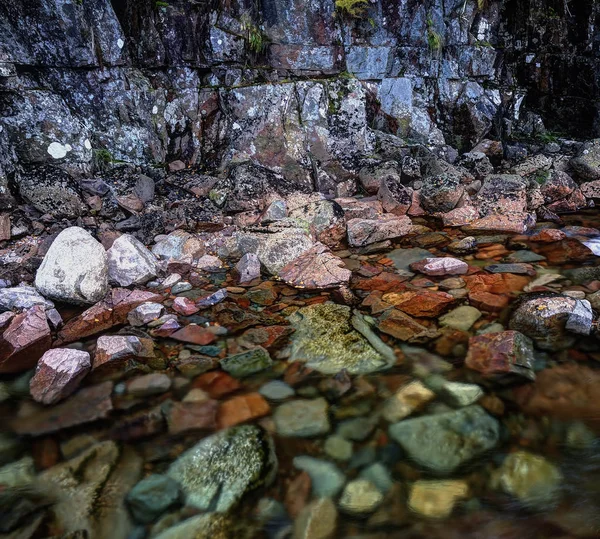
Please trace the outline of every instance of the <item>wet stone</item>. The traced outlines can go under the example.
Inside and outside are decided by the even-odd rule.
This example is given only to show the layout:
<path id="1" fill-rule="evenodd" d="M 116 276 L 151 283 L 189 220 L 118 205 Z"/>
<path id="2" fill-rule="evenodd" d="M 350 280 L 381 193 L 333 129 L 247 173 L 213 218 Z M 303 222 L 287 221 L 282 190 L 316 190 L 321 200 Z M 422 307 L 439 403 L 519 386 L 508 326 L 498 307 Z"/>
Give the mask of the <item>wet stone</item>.
<path id="1" fill-rule="evenodd" d="M 288 319 L 296 331 L 291 336 L 290 355 L 290 361 L 300 361 L 305 362 L 307 366 L 324 374 L 336 374 L 343 369 L 347 370 L 349 374 L 364 374 L 391 367 L 389 360 L 376 350 L 367 339 L 351 325 L 351 310 L 347 306 L 332 304 L 318 304 L 301 308 Z"/>
<path id="2" fill-rule="evenodd" d="M 281 401 L 293 396 L 295 393 L 294 389 L 284 382 L 282 381 L 275 380 L 265 384 L 259 389 L 259 393 L 269 400 L 276 401 Z"/>
<path id="3" fill-rule="evenodd" d="M 321 498 L 310 502 L 300 513 L 294 523 L 293 539 L 332 539 L 335 535 L 338 515 L 335 505 L 330 498 Z"/>
<path id="4" fill-rule="evenodd" d="M 56 348 L 47 351 L 39 360 L 35 374 L 30 383 L 30 389 L 33 399 L 45 405 L 53 404 L 67 397 L 77 389 L 81 381 L 91 369 L 90 356 L 88 352 L 77 350 Z"/>
<path id="5" fill-rule="evenodd" d="M 171 379 L 168 375 L 160 373 L 153 373 L 141 376 L 132 379 L 127 382 L 127 394 L 136 397 L 144 397 L 164 393 L 171 388 Z"/>
<path id="6" fill-rule="evenodd" d="M 326 400 L 322 398 L 315 399 L 301 399 L 290 401 L 280 405 L 276 410 L 273 416 L 277 432 L 282 436 L 291 437 L 308 437 L 319 436 L 328 433 L 331 429 L 328 416 L 328 404 Z"/>
<path id="7" fill-rule="evenodd" d="M 504 260 L 509 264 L 530 263 L 538 262 L 546 260 L 547 258 L 532 251 L 523 250 L 519 250 L 514 252 L 507 256 Z"/>
<path id="8" fill-rule="evenodd" d="M 223 369 L 236 378 L 243 378 L 270 368 L 274 363 L 267 350 L 261 347 L 256 347 L 254 349 L 227 357 L 221 360 L 220 364 Z"/>
<path id="9" fill-rule="evenodd" d="M 390 216 L 382 216 L 377 220 L 355 219 L 350 219 L 347 223 L 348 242 L 351 247 L 360 247 L 390 239 L 399 238 L 409 233 L 412 228 L 412 223 L 409 217 L 404 216 L 400 217 Z"/>
<path id="10" fill-rule="evenodd" d="M 325 441 L 324 448 L 324 453 L 335 460 L 348 461 L 352 456 L 353 448 L 353 444 L 349 441 L 342 437 L 337 435 L 329 436 Z"/>
<path id="11" fill-rule="evenodd" d="M 236 505 L 244 494 L 271 483 L 275 477 L 277 465 L 273 442 L 268 433 L 257 426 L 237 426 L 217 433 L 202 440 L 184 453 L 168 468 L 167 475 L 179 483 L 184 494 L 186 505 L 207 511 L 226 512 Z"/>
<path id="12" fill-rule="evenodd" d="M 413 263 L 409 266 L 412 271 L 417 271 L 432 276 L 438 276 L 464 274 L 468 272 L 468 264 L 460 260 L 449 257 L 443 258 L 426 258 L 418 262 Z"/>
<path id="13" fill-rule="evenodd" d="M 129 492 L 126 499 L 128 507 L 133 516 L 136 521 L 144 524 L 154 521 L 161 515 L 178 504 L 180 495 L 178 483 L 166 475 L 152 474 L 136 484 L 134 488 Z"/>
<path id="14" fill-rule="evenodd" d="M 447 474 L 476 457 L 494 448 L 499 440 L 499 422 L 490 416 L 479 405 L 473 405 L 458 410 L 401 421 L 390 426 L 389 431 L 390 435 L 404 450 L 415 463 L 434 473 Z"/>
<path id="15" fill-rule="evenodd" d="M 365 479 L 357 479 L 348 483 L 344 489 L 340 498 L 339 503 L 340 509 L 345 512 L 354 515 L 363 515 L 374 512 L 383 501 L 383 495 L 374 484 Z"/>
<path id="16" fill-rule="evenodd" d="M 413 483 L 410 493 L 408 503 L 409 508 L 419 515 L 428 518 L 442 519 L 450 516 L 457 502 L 467 497 L 469 492 L 468 484 L 462 480 L 421 480 Z"/>
<path id="17" fill-rule="evenodd" d="M 422 408 L 435 398 L 435 393 L 428 388 L 420 381 L 414 381 L 402 387 L 391 397 L 385 401 L 382 414 L 385 420 L 391 423 L 394 423 L 410 415 L 414 412 Z"/>
<path id="18" fill-rule="evenodd" d="M 503 376 L 522 377 L 532 380 L 536 379 L 533 371 L 534 361 L 532 341 L 520 332 L 510 330 L 497 333 L 488 333 L 471 337 L 469 341 L 469 346 L 465 364 L 468 368 L 479 371 L 483 376 L 502 380 Z"/>
<path id="19" fill-rule="evenodd" d="M 346 482 L 346 478 L 339 468 L 334 463 L 308 456 L 301 455 L 294 457 L 293 462 L 294 467 L 305 472 L 310 476 L 313 496 L 320 498 L 335 497 L 341 490 Z"/>
<path id="20" fill-rule="evenodd" d="M 556 506 L 560 498 L 560 492 L 564 479 L 559 469 L 544 457 L 523 451 L 517 451 L 508 455 L 495 475 L 494 480 L 502 490 L 518 499 L 522 504 L 531 509 L 538 510 L 551 509 Z"/>
<path id="21" fill-rule="evenodd" d="M 24 285 L 16 287 L 0 288 L 0 311 L 19 310 L 17 311 L 26 310 L 36 305 L 43 306 L 45 310 L 51 309 L 55 306 L 52 302 L 44 298 L 34 287 Z"/>
<path id="22" fill-rule="evenodd" d="M 439 321 L 440 325 L 463 331 L 467 331 L 472 327 L 475 322 L 481 318 L 482 314 L 478 309 L 470 306 L 461 306 L 440 317 Z"/>
<path id="23" fill-rule="evenodd" d="M 395 268 L 400 272 L 411 273 L 410 266 L 412 264 L 428 258 L 432 258 L 432 253 L 427 250 L 419 248 L 408 248 L 406 249 L 396 249 L 390 252 L 386 255 L 393 263 Z"/>
<path id="24" fill-rule="evenodd" d="M 527 275 L 532 276 L 536 276 L 536 271 L 531 265 L 522 263 L 513 263 L 509 264 L 492 264 L 485 267 L 485 269 L 491 273 L 509 273 Z"/>
<path id="25" fill-rule="evenodd" d="M 478 385 L 466 383 L 450 381 L 443 378 L 444 377 L 434 375 L 426 379 L 426 385 L 447 402 L 453 406 L 460 407 L 468 406 L 475 403 L 484 395 L 484 391 Z"/>

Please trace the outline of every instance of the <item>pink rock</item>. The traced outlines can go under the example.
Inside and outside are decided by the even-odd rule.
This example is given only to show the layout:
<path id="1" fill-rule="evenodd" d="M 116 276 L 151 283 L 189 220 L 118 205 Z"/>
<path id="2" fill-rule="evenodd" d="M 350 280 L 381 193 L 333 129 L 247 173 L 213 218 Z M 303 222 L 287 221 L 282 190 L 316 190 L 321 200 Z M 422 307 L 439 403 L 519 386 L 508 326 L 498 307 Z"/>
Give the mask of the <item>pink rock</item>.
<path id="1" fill-rule="evenodd" d="M 86 351 L 64 348 L 56 348 L 47 351 L 41 358 L 38 363 L 34 377 L 30 380 L 30 391 L 34 400 L 46 405 L 53 404 L 67 397 L 77 389 L 81 381 L 91 369 L 90 354 Z"/>
<path id="2" fill-rule="evenodd" d="M 159 327 L 151 331 L 152 336 L 165 337 L 169 336 L 177 331 L 182 327 L 177 320 L 168 320 Z"/>
<path id="3" fill-rule="evenodd" d="M 351 276 L 351 271 L 344 267 L 343 261 L 338 257 L 332 254 L 326 246 L 319 243 L 282 268 L 277 275 L 286 283 L 296 288 L 317 289 L 333 288 L 348 284 Z"/>
<path id="4" fill-rule="evenodd" d="M 197 313 L 200 310 L 193 301 L 186 297 L 177 297 L 174 301 L 172 306 L 173 310 L 182 315 L 187 316 Z"/>
<path id="5" fill-rule="evenodd" d="M 412 202 L 412 189 L 405 187 L 400 181 L 399 177 L 395 175 L 387 175 L 382 178 L 377 197 L 381 203 L 385 212 L 401 216 L 405 215 L 411 206 Z"/>
<path id="6" fill-rule="evenodd" d="M 409 233 L 412 229 L 412 223 L 409 217 L 403 216 L 384 215 L 375 220 L 355 219 L 351 219 L 347 223 L 348 244 L 353 247 L 360 247 L 382 241 L 401 237 Z"/>
<path id="7" fill-rule="evenodd" d="M 410 265 L 410 269 L 432 276 L 438 276 L 449 275 L 466 274 L 468 271 L 468 264 L 458 259 L 450 257 L 444 257 L 440 258 L 426 258 Z"/>
<path id="8" fill-rule="evenodd" d="M 419 190 L 415 190 L 412 194 L 412 198 L 411 205 L 407 212 L 408 216 L 421 216 L 426 214 L 425 210 L 422 208 L 420 200 L 420 194 Z"/>
<path id="9" fill-rule="evenodd" d="M 355 219 L 376 219 L 384 212 L 380 202 L 377 200 L 372 200 L 349 198 L 336 198 L 335 200 L 343 209 L 346 220 Z"/>
<path id="10" fill-rule="evenodd" d="M 257 278 L 260 277 L 261 271 L 260 261 L 257 255 L 253 253 L 248 253 L 242 256 L 235 268 L 239 275 L 239 283 L 242 284 L 248 283 Z"/>
<path id="11" fill-rule="evenodd" d="M 441 215 L 444 226 L 463 226 L 468 224 L 475 220 L 479 217 L 479 212 L 474 206 L 464 206 L 462 207 L 453 209 L 449 212 L 442 214 Z"/>
<path id="12" fill-rule="evenodd" d="M 120 368 L 126 360 L 137 357 L 154 357 L 153 346 L 151 339 L 144 339 L 134 336 L 112 335 L 114 336 L 102 336 L 98 338 L 93 364 L 93 370 L 96 371 L 101 368 L 103 372 L 120 369 Z"/>
<path id="13" fill-rule="evenodd" d="M 34 367 L 39 359 L 51 347 L 51 335 L 43 306 L 36 305 L 21 314 L 14 316 L 0 338 L 0 373 L 15 373 L 24 371 Z"/>
<path id="14" fill-rule="evenodd" d="M 465 227 L 465 232 L 473 231 L 510 232 L 522 234 L 534 227 L 536 222 L 535 215 L 530 213 L 513 213 L 509 215 L 492 214 L 475 220 Z"/>
<path id="15" fill-rule="evenodd" d="M 199 270 L 210 272 L 215 271 L 219 271 L 223 268 L 223 264 L 221 260 L 217 257 L 210 255 L 203 255 L 195 264 L 195 268 Z"/>
<path id="16" fill-rule="evenodd" d="M 217 401 L 211 400 L 201 402 L 174 402 L 167 408 L 165 413 L 170 434 L 175 435 L 200 430 L 211 430 L 215 428 L 217 423 L 217 413 L 219 405 Z"/>

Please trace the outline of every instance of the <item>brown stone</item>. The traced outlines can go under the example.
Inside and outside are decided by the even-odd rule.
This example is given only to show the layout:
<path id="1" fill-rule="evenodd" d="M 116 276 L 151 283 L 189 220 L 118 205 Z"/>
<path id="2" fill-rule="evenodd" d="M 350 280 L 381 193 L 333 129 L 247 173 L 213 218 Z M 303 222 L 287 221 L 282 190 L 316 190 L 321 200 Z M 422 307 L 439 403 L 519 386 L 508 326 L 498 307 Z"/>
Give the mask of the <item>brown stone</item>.
<path id="1" fill-rule="evenodd" d="M 85 311 L 80 315 L 68 321 L 59 333 L 59 340 L 57 344 L 68 343 L 102 332 L 115 326 L 122 325 L 127 322 L 127 316 L 130 311 L 139 305 L 146 302 L 160 302 L 163 298 L 157 294 L 145 291 L 114 288 L 105 299 Z"/>
<path id="2" fill-rule="evenodd" d="M 221 403 L 218 414 L 217 421 L 218 428 L 226 428 L 232 426 L 265 416 L 270 413 L 270 407 L 266 400 L 260 394 L 255 392 L 233 397 Z"/>
<path id="3" fill-rule="evenodd" d="M 500 295 L 482 291 L 468 293 L 468 297 L 471 305 L 481 310 L 489 312 L 500 312 L 509 305 L 509 298 L 505 295 Z"/>
<path id="4" fill-rule="evenodd" d="M 594 259 L 595 256 L 591 249 L 586 246 L 576 239 L 572 238 L 566 238 L 564 240 L 550 244 L 541 245 L 536 249 L 536 253 L 546 257 L 549 263 L 553 265 L 558 265 L 573 262 L 582 262 Z"/>
<path id="5" fill-rule="evenodd" d="M 432 339 L 437 336 L 437 331 L 433 328 L 428 328 L 404 313 L 396 309 L 392 309 L 381 317 L 378 326 L 379 330 L 396 338 L 403 341 L 414 342 L 424 342 Z"/>
<path id="6" fill-rule="evenodd" d="M 406 290 L 408 291 L 397 293 L 394 292 L 385 294 L 382 298 L 384 301 L 393 305 L 398 309 L 411 316 L 426 318 L 433 318 L 438 316 L 444 312 L 455 300 L 452 296 L 444 292 L 437 292 L 425 290 Z"/>
<path id="7" fill-rule="evenodd" d="M 218 402 L 213 400 L 201 402 L 176 402 L 170 403 L 165 412 L 168 428 L 170 434 L 181 434 L 199 430 L 211 430 L 216 427 L 217 421 Z"/>
<path id="8" fill-rule="evenodd" d="M 148 410 L 144 410 L 133 415 L 122 419 L 114 424 L 110 432 L 110 437 L 117 440 L 130 441 L 148 437 L 165 431 L 165 419 L 160 406 Z"/>
<path id="9" fill-rule="evenodd" d="M 533 370 L 533 344 L 531 340 L 520 332 L 511 330 L 495 333 L 490 333 L 476 336 L 469 338 L 469 349 L 464 363 L 468 368 L 478 371 L 484 376 L 493 378 L 506 375 L 518 375 L 534 380 L 535 376 Z"/>
<path id="10" fill-rule="evenodd" d="M 134 336 L 116 335 L 114 336 L 102 336 L 98 339 L 92 368 L 95 373 L 102 372 L 103 374 L 122 371 L 125 364 L 128 360 L 135 358 L 149 358 L 154 357 L 154 348 L 152 339 L 141 338 Z"/>
<path id="11" fill-rule="evenodd" d="M 307 472 L 303 471 L 290 482 L 287 488 L 284 501 L 285 506 L 291 518 L 296 518 L 305 506 L 310 496 L 312 483 L 310 477 Z"/>
<path id="12" fill-rule="evenodd" d="M 285 266 L 278 272 L 278 276 L 286 283 L 296 288 L 317 289 L 333 288 L 348 284 L 352 272 L 345 268 L 342 259 L 332 254 L 326 246 L 322 244 L 318 244 L 313 247 Z"/>
<path id="13" fill-rule="evenodd" d="M 0 338 L 0 373 L 17 373 L 33 368 L 42 355 L 49 349 L 52 343 L 50 331 L 43 307 L 37 305 L 12 318 L 9 325 Z"/>
<path id="14" fill-rule="evenodd" d="M 92 422 L 107 417 L 113 408 L 111 397 L 113 385 L 110 380 L 96 385 L 82 388 L 60 404 L 42 409 L 36 409 L 29 415 L 15 418 L 11 423 L 12 428 L 17 434 L 37 436 L 54 432 L 67 428 Z"/>

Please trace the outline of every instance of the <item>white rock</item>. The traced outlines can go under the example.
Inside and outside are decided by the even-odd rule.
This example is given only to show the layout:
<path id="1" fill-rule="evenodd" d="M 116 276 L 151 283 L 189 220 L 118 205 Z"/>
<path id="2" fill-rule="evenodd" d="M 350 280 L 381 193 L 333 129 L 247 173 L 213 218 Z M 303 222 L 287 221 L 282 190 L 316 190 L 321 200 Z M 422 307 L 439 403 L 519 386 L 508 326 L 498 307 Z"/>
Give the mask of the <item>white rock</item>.
<path id="1" fill-rule="evenodd" d="M 109 280 L 123 286 L 128 286 L 136 284 L 143 284 L 156 277 L 158 269 L 156 257 L 138 240 L 134 237 L 128 234 L 124 234 L 115 240 L 108 253 Z"/>
<path id="2" fill-rule="evenodd" d="M 64 302 L 78 304 L 91 304 L 100 301 L 108 291 L 108 261 L 106 252 L 101 244 L 87 231 L 79 227 L 70 227 L 61 232 L 52 243 L 37 272 L 35 282 L 35 286 L 44 296 Z"/>

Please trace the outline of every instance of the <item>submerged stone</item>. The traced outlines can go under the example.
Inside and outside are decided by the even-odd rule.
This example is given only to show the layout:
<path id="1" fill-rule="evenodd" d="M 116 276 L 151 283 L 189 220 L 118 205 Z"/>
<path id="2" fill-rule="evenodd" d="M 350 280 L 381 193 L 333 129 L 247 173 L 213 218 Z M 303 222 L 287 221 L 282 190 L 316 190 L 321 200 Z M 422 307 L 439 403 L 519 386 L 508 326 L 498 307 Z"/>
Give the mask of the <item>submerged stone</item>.
<path id="1" fill-rule="evenodd" d="M 270 356 L 267 350 L 259 346 L 251 350 L 230 356 L 221 360 L 220 364 L 223 369 L 236 378 L 240 378 L 248 376 L 267 369 L 273 365 L 273 361 Z"/>
<path id="2" fill-rule="evenodd" d="M 391 367 L 390 361 L 375 350 L 364 336 L 353 328 L 351 321 L 351 311 L 348 306 L 332 304 L 318 304 L 301 308 L 289 318 L 296 332 L 291 336 L 290 355 L 290 361 L 303 361 L 311 368 L 325 374 L 336 374 L 343 369 L 347 370 L 349 374 L 365 374 Z"/>
<path id="3" fill-rule="evenodd" d="M 275 477 L 277 465 L 273 442 L 269 434 L 259 427 L 252 425 L 243 425 L 230 428 L 205 438 L 184 453 L 169 467 L 167 474 L 181 485 L 187 505 L 205 511 L 226 512 L 236 505 L 244 494 L 271 483 Z"/>
<path id="4" fill-rule="evenodd" d="M 495 447 L 499 440 L 500 427 L 498 421 L 489 415 L 479 405 L 473 405 L 458 410 L 401 421 L 390 426 L 389 431 L 390 435 L 404 450 L 415 463 L 434 473 L 449 474 L 461 466 Z"/>
<path id="5" fill-rule="evenodd" d="M 153 521 L 170 508 L 177 504 L 179 500 L 179 487 L 176 481 L 169 477 L 157 474 L 152 474 L 136 484 L 134 488 L 129 492 L 126 499 L 129 508 L 136 521 L 143 523 L 148 523 Z"/>
<path id="6" fill-rule="evenodd" d="M 281 436 L 296 437 L 308 437 L 317 436 L 328 433 L 331 428 L 328 416 L 328 402 L 323 398 L 316 399 L 299 399 L 287 402 L 279 406 L 275 412 L 273 417 L 277 431 Z"/>
<path id="7" fill-rule="evenodd" d="M 312 491 L 313 495 L 319 498 L 336 496 L 342 489 L 346 480 L 345 476 L 337 466 L 331 462 L 308 456 L 301 455 L 294 458 L 293 463 L 294 467 L 307 472 L 311 479 Z"/>

